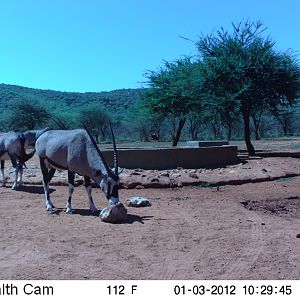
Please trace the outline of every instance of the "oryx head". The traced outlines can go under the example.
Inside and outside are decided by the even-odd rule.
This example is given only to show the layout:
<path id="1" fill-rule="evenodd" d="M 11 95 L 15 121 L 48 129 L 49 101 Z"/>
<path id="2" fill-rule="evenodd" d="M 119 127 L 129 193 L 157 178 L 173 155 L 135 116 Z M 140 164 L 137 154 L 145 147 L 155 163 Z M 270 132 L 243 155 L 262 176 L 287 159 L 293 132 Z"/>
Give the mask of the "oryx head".
<path id="1" fill-rule="evenodd" d="M 36 138 L 36 130 L 26 130 L 28 131 L 24 131 L 23 134 L 25 138 L 25 146 L 26 148 L 30 147 L 34 147 L 35 146 Z"/>
<path id="2" fill-rule="evenodd" d="M 107 165 L 101 152 L 98 147 L 96 142 L 88 130 L 85 128 L 94 146 L 105 169 L 101 170 L 93 170 L 94 174 L 93 175 L 93 179 L 99 186 L 104 193 L 105 193 L 106 197 L 111 205 L 116 205 L 119 201 L 118 191 L 119 185 L 118 160 L 117 152 L 114 134 L 112 129 L 111 122 L 110 126 L 112 137 L 114 153 L 113 158 L 113 162 L 114 168 L 112 169 Z"/>

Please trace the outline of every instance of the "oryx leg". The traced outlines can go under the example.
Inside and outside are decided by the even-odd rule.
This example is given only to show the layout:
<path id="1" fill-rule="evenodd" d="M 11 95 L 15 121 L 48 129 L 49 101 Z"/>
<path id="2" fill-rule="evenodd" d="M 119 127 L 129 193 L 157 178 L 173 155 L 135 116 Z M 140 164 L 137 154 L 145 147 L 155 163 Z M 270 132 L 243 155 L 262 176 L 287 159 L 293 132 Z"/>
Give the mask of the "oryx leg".
<path id="1" fill-rule="evenodd" d="M 72 195 L 74 191 L 74 185 L 75 173 L 68 171 L 68 179 L 69 191 L 69 195 L 68 200 L 66 206 L 66 214 L 72 214 L 72 209 L 71 205 Z"/>
<path id="2" fill-rule="evenodd" d="M 97 211 L 97 209 L 94 204 L 92 197 L 92 189 L 90 177 L 84 176 L 85 184 L 84 184 L 86 189 L 89 201 L 89 206 L 92 212 L 93 213 Z"/>
<path id="3" fill-rule="evenodd" d="M 18 165 L 19 171 L 19 177 L 20 175 L 19 180 L 19 186 L 22 186 L 23 182 L 22 180 L 23 174 L 23 163 L 21 163 Z"/>
<path id="4" fill-rule="evenodd" d="M 3 181 L 2 182 L 2 186 L 5 187 L 6 185 L 6 181 L 4 171 L 4 165 L 5 161 L 3 160 L 1 160 L 1 172 Z"/>
<path id="5" fill-rule="evenodd" d="M 49 193 L 49 185 L 50 181 L 54 174 L 55 170 L 56 169 L 51 168 L 49 171 L 45 163 L 45 160 L 41 158 L 40 159 L 40 165 L 43 177 L 43 185 L 45 196 L 45 205 L 48 211 L 54 210 L 52 209 L 55 208 L 51 201 Z"/>
<path id="6" fill-rule="evenodd" d="M 19 170 L 19 165 L 18 165 L 16 156 L 14 155 L 9 154 L 9 156 L 11 160 L 12 164 L 15 169 L 15 177 L 14 182 L 12 188 L 12 190 L 16 190 L 17 186 L 17 182 Z"/>

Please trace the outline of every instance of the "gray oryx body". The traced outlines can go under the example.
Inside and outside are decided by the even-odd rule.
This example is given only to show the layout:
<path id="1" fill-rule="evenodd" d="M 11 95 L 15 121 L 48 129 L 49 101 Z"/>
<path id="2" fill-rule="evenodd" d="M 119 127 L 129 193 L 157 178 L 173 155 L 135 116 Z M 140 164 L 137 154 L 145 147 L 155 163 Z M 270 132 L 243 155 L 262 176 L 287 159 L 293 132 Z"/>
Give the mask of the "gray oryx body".
<path id="1" fill-rule="evenodd" d="M 91 191 L 91 178 L 103 190 L 110 204 L 114 205 L 119 202 L 118 193 L 118 185 L 119 179 L 118 174 L 113 172 L 108 166 L 104 160 L 102 155 L 90 133 L 83 129 L 77 129 L 73 130 L 50 130 L 41 135 L 36 142 L 36 151 L 40 159 L 40 163 L 43 176 L 43 183 L 45 194 L 46 206 L 47 210 L 52 210 L 54 207 L 50 199 L 49 192 L 49 183 L 55 172 L 55 169 L 63 169 L 68 171 L 69 192 L 69 196 L 66 207 L 66 213 L 72 213 L 71 200 L 72 194 L 74 190 L 74 180 L 75 172 L 84 176 L 86 188 L 89 200 L 90 209 L 95 212 L 96 208 L 93 202 Z M 118 170 L 117 165 L 116 148 L 114 139 L 113 137 L 115 154 L 115 170 Z"/>
<path id="2" fill-rule="evenodd" d="M 29 141 L 24 133 L 20 132 L 13 131 L 5 133 L 0 135 L 0 151 L 1 171 L 3 179 L 3 187 L 6 183 L 4 172 L 4 160 L 11 160 L 12 164 L 15 169 L 15 179 L 13 184 L 12 189 L 16 189 L 18 176 L 20 173 L 20 178 L 19 185 L 22 185 L 23 164 L 33 156 L 35 151 L 33 151 L 29 154 L 26 153 L 26 142 L 28 146 Z"/>

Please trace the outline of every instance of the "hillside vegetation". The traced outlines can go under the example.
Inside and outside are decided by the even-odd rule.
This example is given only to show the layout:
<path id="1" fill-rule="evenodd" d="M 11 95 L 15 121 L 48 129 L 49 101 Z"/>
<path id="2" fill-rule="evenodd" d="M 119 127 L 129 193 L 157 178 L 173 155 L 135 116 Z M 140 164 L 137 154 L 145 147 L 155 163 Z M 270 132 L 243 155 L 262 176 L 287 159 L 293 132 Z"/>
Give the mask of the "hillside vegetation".
<path id="1" fill-rule="evenodd" d="M 14 103 L 20 101 L 37 101 L 51 111 L 59 113 L 70 108 L 75 109 L 81 108 L 86 105 L 95 104 L 99 105 L 105 110 L 118 113 L 128 109 L 138 101 L 140 90 L 138 89 L 123 89 L 106 92 L 88 92 L 84 93 L 72 92 L 65 92 L 30 88 L 14 85 L 4 84 L 0 84 L 0 104 L 2 108 L 7 109 Z"/>

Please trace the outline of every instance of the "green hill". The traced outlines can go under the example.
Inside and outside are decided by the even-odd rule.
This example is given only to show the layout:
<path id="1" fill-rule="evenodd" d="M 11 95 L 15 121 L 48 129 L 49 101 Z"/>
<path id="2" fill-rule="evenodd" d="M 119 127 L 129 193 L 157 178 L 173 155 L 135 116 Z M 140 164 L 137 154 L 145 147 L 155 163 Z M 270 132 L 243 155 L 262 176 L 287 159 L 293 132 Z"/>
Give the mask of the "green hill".
<path id="1" fill-rule="evenodd" d="M 2 111 L 8 108 L 13 103 L 17 101 L 26 100 L 38 101 L 45 107 L 51 111 L 57 112 L 61 112 L 65 110 L 81 108 L 88 104 L 97 104 L 109 112 L 123 113 L 130 107 L 136 103 L 139 99 L 140 89 L 121 89 L 108 92 L 88 92 L 84 93 L 70 92 L 65 92 L 50 90 L 46 90 L 30 88 L 14 85 L 4 84 L 0 84 L 0 104 Z"/>

